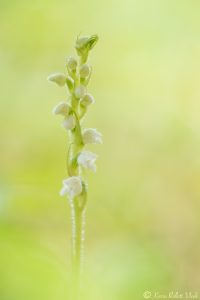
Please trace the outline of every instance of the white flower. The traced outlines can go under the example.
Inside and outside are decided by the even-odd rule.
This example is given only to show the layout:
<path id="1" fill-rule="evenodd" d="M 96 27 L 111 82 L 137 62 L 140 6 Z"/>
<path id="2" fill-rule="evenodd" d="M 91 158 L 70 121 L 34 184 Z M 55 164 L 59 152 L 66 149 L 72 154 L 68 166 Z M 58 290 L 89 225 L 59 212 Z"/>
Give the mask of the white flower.
<path id="1" fill-rule="evenodd" d="M 76 71 L 77 65 L 77 61 L 74 57 L 70 56 L 67 60 L 67 66 L 69 69 L 69 70 L 73 72 L 74 71 Z"/>
<path id="2" fill-rule="evenodd" d="M 75 97 L 79 99 L 83 97 L 85 95 L 86 91 L 85 87 L 83 85 L 79 85 L 81 86 L 77 86 L 75 89 L 75 93 L 74 91 L 75 95 Z"/>
<path id="3" fill-rule="evenodd" d="M 84 144 L 102 144 L 102 134 L 95 129 L 89 128 L 88 129 L 84 129 L 83 132 L 83 140 Z"/>
<path id="4" fill-rule="evenodd" d="M 70 130 L 74 129 L 76 125 L 76 120 L 74 116 L 73 115 L 69 115 L 63 122 L 62 124 L 65 129 Z"/>
<path id="5" fill-rule="evenodd" d="M 81 78 L 85 78 L 89 76 L 90 72 L 90 68 L 88 64 L 83 64 L 80 68 L 80 76 Z"/>
<path id="6" fill-rule="evenodd" d="M 96 172 L 96 167 L 95 162 L 98 156 L 95 154 L 91 152 L 87 151 L 82 151 L 79 155 L 77 160 L 79 165 L 81 165 L 85 168 L 91 169 L 94 172 Z"/>
<path id="7" fill-rule="evenodd" d="M 60 194 L 61 196 L 68 195 L 70 200 L 74 198 L 76 196 L 81 194 L 82 192 L 82 182 L 80 177 L 76 176 L 72 176 L 67 179 L 63 180 L 63 186 L 60 192 Z"/>
<path id="8" fill-rule="evenodd" d="M 87 93 L 88 94 L 84 94 L 86 95 L 82 98 L 81 103 L 81 105 L 85 107 L 89 106 L 89 105 L 94 103 L 95 101 L 92 95 Z"/>
<path id="9" fill-rule="evenodd" d="M 58 114 L 66 116 L 68 115 L 71 109 L 69 105 L 68 104 L 64 102 L 61 102 L 54 107 L 52 112 L 54 112 L 52 113 L 56 115 Z"/>
<path id="10" fill-rule="evenodd" d="M 47 79 L 49 81 L 55 82 L 56 84 L 60 86 L 64 86 L 66 83 L 66 78 L 65 74 L 61 73 L 56 73 L 49 75 Z"/>

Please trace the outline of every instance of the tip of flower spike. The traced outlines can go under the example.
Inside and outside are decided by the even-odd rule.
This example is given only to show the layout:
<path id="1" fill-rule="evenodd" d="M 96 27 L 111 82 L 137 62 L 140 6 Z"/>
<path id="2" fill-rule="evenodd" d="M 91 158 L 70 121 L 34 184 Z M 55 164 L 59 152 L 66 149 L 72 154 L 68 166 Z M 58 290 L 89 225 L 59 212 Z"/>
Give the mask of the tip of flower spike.
<path id="1" fill-rule="evenodd" d="M 90 50 L 95 46 L 99 39 L 98 35 L 94 34 L 96 35 L 92 35 L 89 40 L 89 44 Z"/>
<path id="2" fill-rule="evenodd" d="M 83 61 L 86 61 L 87 56 L 89 51 L 95 46 L 99 38 L 98 39 L 98 35 L 93 35 L 89 36 L 78 36 L 76 42 L 75 47 L 77 51 L 77 54 L 83 58 L 84 58 Z"/>

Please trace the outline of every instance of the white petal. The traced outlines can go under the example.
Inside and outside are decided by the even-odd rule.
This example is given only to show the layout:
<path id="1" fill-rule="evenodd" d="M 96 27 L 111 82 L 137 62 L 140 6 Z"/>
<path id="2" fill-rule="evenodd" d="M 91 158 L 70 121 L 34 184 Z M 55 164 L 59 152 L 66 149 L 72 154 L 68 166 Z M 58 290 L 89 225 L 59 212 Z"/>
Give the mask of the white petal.
<path id="1" fill-rule="evenodd" d="M 47 77 L 48 82 L 49 81 L 51 81 L 56 83 L 56 84 L 60 86 L 64 86 L 66 82 L 66 78 L 65 74 L 61 73 L 55 73 L 50 75 Z"/>
<path id="2" fill-rule="evenodd" d="M 54 107 L 52 112 L 54 112 L 52 113 L 56 115 L 58 114 L 66 116 L 68 115 L 70 110 L 70 106 L 66 103 L 65 102 L 61 102 Z"/>
<path id="3" fill-rule="evenodd" d="M 90 72 L 90 66 L 87 64 L 83 64 L 80 68 L 80 76 L 81 78 L 85 78 L 89 76 Z"/>
<path id="4" fill-rule="evenodd" d="M 94 172 L 96 172 L 96 166 L 95 161 L 92 161 L 88 163 L 88 169 L 90 169 Z"/>
<path id="5" fill-rule="evenodd" d="M 90 129 L 85 129 L 83 132 L 83 140 L 84 144 L 101 144 L 102 142 L 102 134 L 95 129 L 89 128 Z"/>
<path id="6" fill-rule="evenodd" d="M 91 152 L 87 151 L 83 151 L 79 154 L 78 159 L 78 163 L 84 167 L 85 168 L 91 169 L 94 173 L 96 171 L 96 167 L 95 162 L 98 156 L 95 154 Z"/>
<path id="7" fill-rule="evenodd" d="M 94 97 L 90 94 L 86 93 L 88 94 L 85 94 L 85 95 L 81 101 L 81 105 L 85 107 L 87 107 L 89 105 L 94 103 L 95 102 Z"/>
<path id="8" fill-rule="evenodd" d="M 60 191 L 60 196 L 63 196 L 67 194 L 68 193 L 68 189 L 64 186 L 63 186 Z"/>
<path id="9" fill-rule="evenodd" d="M 86 91 L 85 87 L 82 85 L 78 86 L 77 86 L 74 93 L 75 93 L 75 97 L 79 99 L 83 97 L 85 95 Z"/>
<path id="10" fill-rule="evenodd" d="M 81 194 L 82 190 L 82 182 L 80 177 L 76 176 L 72 176 L 67 179 L 63 180 L 63 188 L 61 190 L 60 194 L 63 195 L 68 194 L 69 198 L 72 199 L 76 196 L 80 194 Z"/>
<path id="11" fill-rule="evenodd" d="M 65 129 L 70 130 L 74 129 L 76 125 L 76 120 L 74 116 L 72 115 L 71 115 L 65 119 L 62 124 Z"/>
<path id="12" fill-rule="evenodd" d="M 76 59 L 75 58 L 70 56 L 67 60 L 67 66 L 71 71 L 75 71 L 77 67 L 77 63 L 78 64 Z"/>

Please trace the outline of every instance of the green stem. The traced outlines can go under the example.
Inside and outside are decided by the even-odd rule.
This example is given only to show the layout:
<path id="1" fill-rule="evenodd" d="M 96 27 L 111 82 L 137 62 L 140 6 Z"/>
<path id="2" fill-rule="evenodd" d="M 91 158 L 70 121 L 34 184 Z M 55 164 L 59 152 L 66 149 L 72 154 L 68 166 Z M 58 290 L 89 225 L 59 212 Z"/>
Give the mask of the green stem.
<path id="1" fill-rule="evenodd" d="M 85 218 L 85 210 L 80 208 L 78 200 L 79 200 L 77 196 L 70 204 L 71 204 L 71 210 L 72 232 L 72 283 L 71 300 L 76 300 L 80 299 L 80 295 L 81 275 L 81 271 L 83 255 L 84 230 Z"/>
<path id="2" fill-rule="evenodd" d="M 71 210 L 72 244 L 72 281 L 71 300 L 80 300 L 81 271 L 83 256 L 84 230 L 85 220 L 85 208 L 87 200 L 87 189 L 85 184 L 83 182 L 83 191 L 81 195 L 77 197 L 70 201 Z M 82 138 L 82 135 L 79 116 L 78 113 L 79 100 L 74 96 L 74 92 L 73 90 L 71 100 L 72 112 L 76 119 L 76 125 L 75 129 L 71 133 L 71 142 L 68 157 L 68 171 L 70 175 L 79 176 L 80 172 L 78 165 L 73 163 L 80 151 L 83 149 L 84 145 Z M 80 78 L 75 77 L 74 80 L 75 83 L 74 88 L 79 84 Z M 80 65 L 85 62 L 81 61 Z"/>
<path id="3" fill-rule="evenodd" d="M 84 193 L 70 201 L 71 210 L 72 244 L 72 281 L 71 288 L 72 286 L 71 295 L 71 300 L 76 300 L 80 299 L 81 270 L 82 261 L 83 255 L 84 228 L 84 215 L 86 199 L 86 192 L 84 187 Z M 71 175 L 78 176 L 80 171 L 76 162 L 74 165 L 74 160 L 78 154 L 82 149 L 84 145 L 82 141 L 82 136 L 81 129 L 78 117 L 75 109 L 74 108 L 73 113 L 76 118 L 76 125 L 75 129 L 71 133 L 71 146 L 69 150 L 71 153 L 71 159 L 69 164 L 68 162 L 68 170 Z"/>

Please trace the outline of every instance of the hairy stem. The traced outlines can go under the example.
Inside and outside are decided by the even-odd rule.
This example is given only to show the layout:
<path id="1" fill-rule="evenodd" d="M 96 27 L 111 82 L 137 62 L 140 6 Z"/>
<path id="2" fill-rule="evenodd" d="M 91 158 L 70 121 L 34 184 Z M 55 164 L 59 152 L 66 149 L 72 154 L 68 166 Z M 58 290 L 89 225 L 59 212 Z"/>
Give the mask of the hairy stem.
<path id="1" fill-rule="evenodd" d="M 71 201 L 71 210 L 72 232 L 72 283 L 71 300 L 76 300 L 80 299 L 80 294 L 81 276 L 81 272 L 83 256 L 84 231 L 85 219 L 85 210 L 81 208 L 80 208 L 78 200 L 79 200 L 77 196 L 73 201 Z"/>
<path id="2" fill-rule="evenodd" d="M 84 214 L 85 209 L 86 195 L 84 197 L 82 196 L 75 197 L 70 203 L 71 207 L 71 216 L 72 238 L 72 281 L 71 300 L 76 300 L 80 299 L 81 272 L 82 261 L 83 257 L 84 228 L 85 221 L 84 218 L 85 212 Z M 81 129 L 77 112 L 77 100 L 72 96 L 72 105 L 73 113 L 76 119 L 76 125 L 75 129 L 71 133 L 71 145 L 70 149 L 71 155 L 71 163 L 69 163 L 68 168 L 72 174 L 76 176 L 80 176 L 80 170 L 77 164 L 74 164 L 74 160 L 78 154 L 82 149 L 84 145 L 82 141 L 82 136 Z"/>

